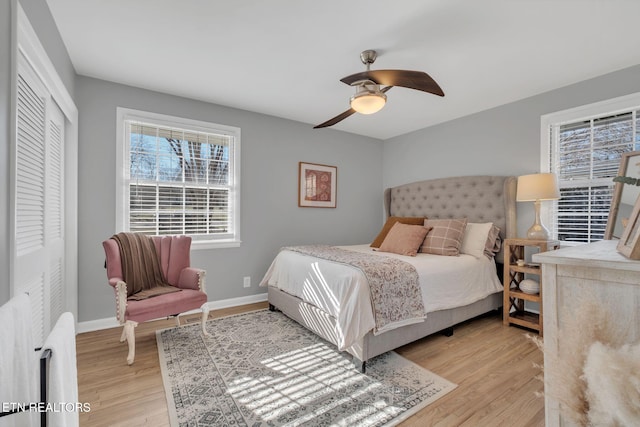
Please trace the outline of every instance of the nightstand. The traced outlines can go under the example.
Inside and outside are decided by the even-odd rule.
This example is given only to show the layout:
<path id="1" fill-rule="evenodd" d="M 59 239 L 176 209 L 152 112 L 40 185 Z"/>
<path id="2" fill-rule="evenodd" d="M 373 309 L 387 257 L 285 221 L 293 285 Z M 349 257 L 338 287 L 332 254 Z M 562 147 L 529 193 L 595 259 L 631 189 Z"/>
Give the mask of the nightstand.
<path id="1" fill-rule="evenodd" d="M 542 295 L 543 285 L 540 265 L 527 260 L 527 256 L 560 248 L 560 242 L 553 240 L 537 240 L 514 238 L 504 240 L 504 266 L 503 323 L 507 325 L 514 324 L 538 331 L 539 335 L 543 336 L 543 312 Z M 537 280 L 540 285 L 540 291 L 536 293 L 526 293 L 519 287 L 526 275 L 535 276 L 530 278 Z M 539 306 L 539 314 L 525 309 L 525 301 L 537 302 Z M 527 247 L 532 248 L 529 255 L 524 251 Z M 518 265 L 517 260 L 523 260 L 525 265 Z"/>

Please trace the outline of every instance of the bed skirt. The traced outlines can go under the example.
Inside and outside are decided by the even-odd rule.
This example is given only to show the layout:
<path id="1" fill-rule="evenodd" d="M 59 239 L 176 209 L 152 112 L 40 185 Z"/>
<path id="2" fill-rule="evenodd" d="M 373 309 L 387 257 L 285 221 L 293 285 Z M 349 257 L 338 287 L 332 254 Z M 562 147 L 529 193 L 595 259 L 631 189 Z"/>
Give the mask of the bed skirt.
<path id="1" fill-rule="evenodd" d="M 367 333 L 361 341 L 346 349 L 346 351 L 359 361 L 364 362 L 376 356 L 437 332 L 444 330 L 465 321 L 501 307 L 503 302 L 502 292 L 498 292 L 474 303 L 465 306 L 428 313 L 425 322 L 410 325 L 395 329 L 375 336 L 372 332 Z M 335 345 L 337 345 L 337 337 L 335 333 L 336 319 L 318 308 L 272 286 L 268 286 L 268 300 L 270 305 L 281 311 L 286 315 Z"/>

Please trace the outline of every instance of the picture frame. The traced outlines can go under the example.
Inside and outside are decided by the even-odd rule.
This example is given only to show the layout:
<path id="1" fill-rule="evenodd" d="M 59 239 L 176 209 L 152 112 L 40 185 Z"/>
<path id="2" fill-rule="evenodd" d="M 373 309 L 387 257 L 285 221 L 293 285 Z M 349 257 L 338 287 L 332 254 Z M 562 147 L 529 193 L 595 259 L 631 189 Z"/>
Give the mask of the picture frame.
<path id="1" fill-rule="evenodd" d="M 633 210 L 625 227 L 621 237 L 617 245 L 617 250 L 629 259 L 638 260 L 640 259 L 640 197 L 638 197 L 635 203 Z"/>
<path id="2" fill-rule="evenodd" d="M 304 162 L 299 162 L 298 191 L 298 207 L 336 208 L 337 196 L 337 167 L 327 165 Z"/>
<path id="3" fill-rule="evenodd" d="M 640 151 L 633 151 L 622 154 L 617 175 L 614 179 L 615 185 L 606 227 L 604 237 L 605 240 L 610 240 L 614 238 L 620 238 L 624 232 L 626 220 L 632 211 L 636 200 L 640 195 L 640 186 L 636 183 L 626 183 L 627 178 L 632 182 L 640 178 Z"/>

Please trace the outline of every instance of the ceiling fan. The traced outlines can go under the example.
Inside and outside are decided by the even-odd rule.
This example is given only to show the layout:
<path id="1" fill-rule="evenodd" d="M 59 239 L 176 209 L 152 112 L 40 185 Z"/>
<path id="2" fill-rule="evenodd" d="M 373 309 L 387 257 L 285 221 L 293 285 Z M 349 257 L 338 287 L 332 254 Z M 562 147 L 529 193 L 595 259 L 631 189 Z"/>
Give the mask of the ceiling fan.
<path id="1" fill-rule="evenodd" d="M 350 99 L 350 109 L 314 127 L 319 128 L 329 127 L 336 124 L 357 112 L 364 114 L 372 114 L 383 108 L 386 102 L 386 92 L 394 86 L 399 86 L 431 93 L 444 97 L 444 93 L 438 84 L 427 74 L 421 71 L 399 70 L 370 70 L 370 65 L 374 63 L 378 53 L 374 50 L 365 50 L 360 54 L 360 58 L 368 70 L 344 77 L 341 81 L 356 88 L 356 92 Z"/>

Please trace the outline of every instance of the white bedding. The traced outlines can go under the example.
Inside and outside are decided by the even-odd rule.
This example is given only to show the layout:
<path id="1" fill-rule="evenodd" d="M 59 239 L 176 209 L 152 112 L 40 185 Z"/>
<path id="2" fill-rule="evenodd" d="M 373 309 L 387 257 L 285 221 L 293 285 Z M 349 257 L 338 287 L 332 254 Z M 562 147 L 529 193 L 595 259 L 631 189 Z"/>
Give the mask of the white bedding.
<path id="1" fill-rule="evenodd" d="M 348 348 L 374 328 L 375 323 L 372 311 L 367 280 L 361 270 L 344 264 L 320 259 L 299 253 L 283 250 L 276 256 L 260 285 L 265 286 L 269 285 L 296 296 L 328 313 L 337 319 L 339 343 L 340 351 Z M 497 276 L 495 262 L 485 257 L 476 258 L 472 255 L 444 256 L 419 253 L 416 257 L 412 257 L 383 252 L 375 252 L 367 245 L 339 246 L 344 249 L 396 258 L 411 263 L 417 270 L 426 313 L 471 304 L 494 293 L 502 291 L 502 287 Z M 380 333 L 404 325 L 399 323 L 390 325 Z"/>

